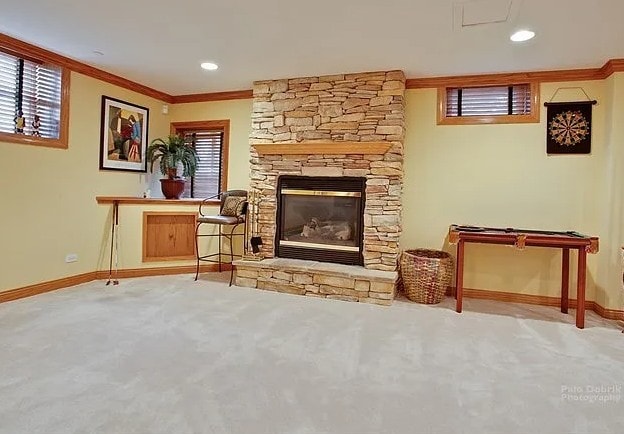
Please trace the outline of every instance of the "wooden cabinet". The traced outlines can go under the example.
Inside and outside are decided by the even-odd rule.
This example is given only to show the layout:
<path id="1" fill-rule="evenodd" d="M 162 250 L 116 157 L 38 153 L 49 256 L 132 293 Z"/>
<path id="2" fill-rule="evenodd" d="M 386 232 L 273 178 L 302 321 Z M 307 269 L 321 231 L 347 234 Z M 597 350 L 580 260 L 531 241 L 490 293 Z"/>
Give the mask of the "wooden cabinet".
<path id="1" fill-rule="evenodd" d="M 143 262 L 167 261 L 180 260 L 195 260 L 195 229 L 197 216 L 197 212 L 143 212 L 143 241 L 142 258 Z"/>

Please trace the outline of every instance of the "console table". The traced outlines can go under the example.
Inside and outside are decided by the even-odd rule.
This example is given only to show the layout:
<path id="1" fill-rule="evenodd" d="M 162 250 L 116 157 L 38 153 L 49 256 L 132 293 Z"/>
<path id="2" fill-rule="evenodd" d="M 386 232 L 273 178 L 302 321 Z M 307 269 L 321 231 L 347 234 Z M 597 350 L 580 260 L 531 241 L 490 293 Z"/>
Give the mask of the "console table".
<path id="1" fill-rule="evenodd" d="M 578 253 L 577 282 L 577 299 L 576 326 L 580 329 L 584 328 L 585 305 L 586 269 L 586 259 L 587 253 L 596 254 L 599 249 L 599 237 L 588 236 L 572 231 L 565 232 L 532 230 L 511 228 L 497 228 L 455 225 L 451 225 L 449 229 L 449 243 L 457 245 L 456 270 L 456 312 L 461 313 L 462 309 L 464 262 L 464 247 L 465 243 L 512 245 L 519 249 L 529 246 L 557 248 L 562 249 L 561 311 L 567 314 L 569 299 L 569 257 L 570 249 L 576 249 Z"/>

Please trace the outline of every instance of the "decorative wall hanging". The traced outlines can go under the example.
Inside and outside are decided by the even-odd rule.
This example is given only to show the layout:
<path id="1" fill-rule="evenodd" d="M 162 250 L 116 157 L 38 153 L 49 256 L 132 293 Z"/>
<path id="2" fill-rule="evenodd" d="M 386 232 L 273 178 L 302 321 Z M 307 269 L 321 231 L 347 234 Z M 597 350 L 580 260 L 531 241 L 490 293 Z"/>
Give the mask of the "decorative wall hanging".
<path id="1" fill-rule="evenodd" d="M 146 172 L 147 168 L 146 154 L 149 116 L 150 109 L 102 95 L 100 155 L 100 169 Z"/>
<path id="2" fill-rule="evenodd" d="M 587 98 L 587 101 L 565 102 L 547 102 L 544 104 L 547 108 L 547 154 L 589 154 L 591 151 L 591 130 L 592 108 L 598 101 L 591 100 L 582 88 L 573 88 L 576 89 L 581 89 Z M 558 88 L 551 101 L 559 91 L 565 88 Z"/>

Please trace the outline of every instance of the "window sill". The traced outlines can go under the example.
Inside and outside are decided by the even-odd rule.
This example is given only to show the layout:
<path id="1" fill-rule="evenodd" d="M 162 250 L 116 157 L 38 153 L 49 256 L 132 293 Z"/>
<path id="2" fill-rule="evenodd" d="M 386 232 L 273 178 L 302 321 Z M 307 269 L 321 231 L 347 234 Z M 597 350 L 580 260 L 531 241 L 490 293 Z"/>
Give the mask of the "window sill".
<path id="1" fill-rule="evenodd" d="M 106 204 L 116 202 L 121 204 L 144 205 L 190 205 L 199 206 L 199 204 L 203 202 L 203 199 L 188 198 L 180 199 L 149 198 L 121 196 L 97 196 L 96 200 L 98 204 Z M 220 200 L 209 200 L 203 203 L 209 205 L 220 205 Z"/>
<path id="2" fill-rule="evenodd" d="M 540 123 L 539 114 L 538 112 L 537 115 L 516 115 L 508 116 L 510 115 L 494 116 L 465 116 L 443 117 L 438 120 L 438 125 L 472 125 L 495 124 L 511 124 L 534 123 Z"/>
<path id="3" fill-rule="evenodd" d="M 55 148 L 60 149 L 68 149 L 67 140 L 57 139 L 53 139 L 37 137 L 24 134 L 8 133 L 0 132 L 0 142 L 5 142 L 23 144 L 36 146 L 43 147 Z"/>

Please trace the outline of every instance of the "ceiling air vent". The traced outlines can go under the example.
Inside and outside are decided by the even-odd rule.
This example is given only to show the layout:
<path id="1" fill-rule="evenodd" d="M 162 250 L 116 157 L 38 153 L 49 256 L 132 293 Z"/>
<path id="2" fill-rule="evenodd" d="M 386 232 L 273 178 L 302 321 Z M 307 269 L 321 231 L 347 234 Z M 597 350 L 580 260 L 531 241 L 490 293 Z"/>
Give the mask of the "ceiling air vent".
<path id="1" fill-rule="evenodd" d="M 521 0 L 473 0 L 471 1 L 455 3 L 453 8 L 454 26 L 455 30 L 459 30 L 471 27 L 510 22 L 514 20 L 518 10 Z"/>

